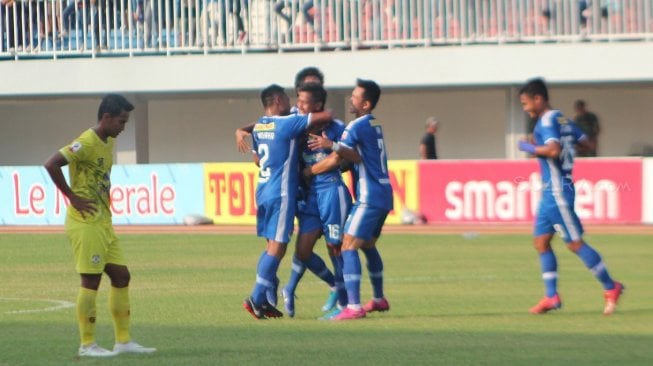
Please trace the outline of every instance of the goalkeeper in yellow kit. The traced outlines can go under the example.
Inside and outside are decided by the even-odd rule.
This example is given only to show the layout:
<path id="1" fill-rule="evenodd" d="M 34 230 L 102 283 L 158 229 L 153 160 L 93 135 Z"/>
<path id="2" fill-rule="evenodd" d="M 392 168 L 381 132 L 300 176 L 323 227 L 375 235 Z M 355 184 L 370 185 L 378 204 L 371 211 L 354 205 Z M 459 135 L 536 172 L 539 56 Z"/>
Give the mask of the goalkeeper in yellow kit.
<path id="1" fill-rule="evenodd" d="M 57 187 L 70 200 L 65 225 L 66 233 L 70 240 L 76 264 L 76 269 L 81 278 L 81 286 L 77 299 L 77 317 L 79 325 L 81 344 L 78 352 L 79 356 L 101 357 L 112 356 L 125 352 L 140 353 L 151 353 L 157 349 L 145 347 L 131 340 L 129 332 L 130 322 L 130 307 L 128 289 L 130 274 L 125 262 L 121 246 L 113 230 L 110 206 L 110 176 L 113 159 L 114 140 L 124 129 L 134 106 L 121 95 L 110 94 L 103 97 L 98 110 L 98 121 L 95 126 L 85 131 L 71 143 L 58 151 L 45 163 L 45 167 Z M 96 311 L 96 299 L 103 272 L 107 274 L 111 281 L 109 304 L 115 331 L 115 343 L 113 352 L 98 346 L 95 339 Z M 67 182 L 61 168 L 69 164 L 70 186 Z"/>

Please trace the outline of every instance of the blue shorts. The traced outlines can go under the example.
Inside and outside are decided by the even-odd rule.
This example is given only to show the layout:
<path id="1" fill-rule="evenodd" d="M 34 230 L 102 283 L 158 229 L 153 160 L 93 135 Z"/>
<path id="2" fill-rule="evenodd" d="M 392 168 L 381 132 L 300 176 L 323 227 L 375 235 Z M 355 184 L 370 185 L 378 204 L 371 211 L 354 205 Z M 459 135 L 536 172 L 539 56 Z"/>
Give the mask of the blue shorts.
<path id="1" fill-rule="evenodd" d="M 288 196 L 265 201 L 257 207 L 257 236 L 282 243 L 289 243 L 294 228 L 295 202 L 289 203 Z"/>
<path id="2" fill-rule="evenodd" d="M 380 236 L 383 225 L 390 210 L 368 206 L 367 204 L 357 202 L 353 207 L 347 219 L 345 226 L 345 233 L 359 239 L 367 241 Z"/>
<path id="3" fill-rule="evenodd" d="M 346 186 L 342 182 L 319 189 L 311 189 L 305 202 L 299 205 L 298 210 L 299 232 L 302 233 L 311 232 L 321 228 L 326 240 L 329 244 L 340 245 L 342 241 L 344 224 L 352 205 L 352 201 L 351 196 Z"/>
<path id="4" fill-rule="evenodd" d="M 537 216 L 535 220 L 534 231 L 535 236 L 558 233 L 565 242 L 568 243 L 582 239 L 583 228 L 581 223 L 574 210 L 574 191 L 555 192 L 545 191 L 539 204 Z"/>

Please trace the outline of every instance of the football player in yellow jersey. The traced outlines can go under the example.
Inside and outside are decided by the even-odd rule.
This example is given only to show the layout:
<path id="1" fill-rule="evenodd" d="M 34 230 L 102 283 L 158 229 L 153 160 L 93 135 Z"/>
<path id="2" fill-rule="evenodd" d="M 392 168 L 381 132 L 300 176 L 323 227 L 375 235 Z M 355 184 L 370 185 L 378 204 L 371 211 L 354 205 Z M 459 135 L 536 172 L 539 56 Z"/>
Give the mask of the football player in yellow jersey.
<path id="1" fill-rule="evenodd" d="M 81 344 L 78 352 L 78 356 L 102 357 L 111 356 L 126 352 L 139 353 L 151 353 L 157 349 L 144 347 L 132 340 L 129 333 L 130 319 L 130 308 L 128 292 L 130 274 L 125 262 L 120 244 L 113 230 L 110 207 L 110 176 L 113 159 L 114 140 L 124 129 L 134 106 L 121 95 L 110 94 L 103 97 L 98 110 L 98 121 L 95 126 L 85 131 L 71 143 L 53 154 L 44 165 L 57 188 L 70 200 L 65 225 L 67 235 L 71 242 L 76 263 L 76 269 L 81 278 L 81 286 L 77 299 L 77 316 L 79 325 Z M 98 346 L 95 339 L 96 309 L 96 299 L 103 272 L 107 274 L 111 281 L 109 304 L 115 331 L 115 343 L 113 352 Z M 67 182 L 61 168 L 69 164 L 70 186 Z"/>

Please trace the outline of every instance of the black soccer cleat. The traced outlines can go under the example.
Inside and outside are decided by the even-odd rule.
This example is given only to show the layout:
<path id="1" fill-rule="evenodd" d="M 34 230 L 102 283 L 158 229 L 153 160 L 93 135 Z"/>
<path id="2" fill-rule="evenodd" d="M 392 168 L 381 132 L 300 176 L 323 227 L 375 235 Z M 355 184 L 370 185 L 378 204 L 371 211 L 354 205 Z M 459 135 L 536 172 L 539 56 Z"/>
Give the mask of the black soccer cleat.
<path id="1" fill-rule="evenodd" d="M 262 307 L 263 306 L 258 306 L 254 304 L 252 297 L 248 297 L 244 300 L 243 307 L 256 319 L 266 319 L 266 316 Z"/>

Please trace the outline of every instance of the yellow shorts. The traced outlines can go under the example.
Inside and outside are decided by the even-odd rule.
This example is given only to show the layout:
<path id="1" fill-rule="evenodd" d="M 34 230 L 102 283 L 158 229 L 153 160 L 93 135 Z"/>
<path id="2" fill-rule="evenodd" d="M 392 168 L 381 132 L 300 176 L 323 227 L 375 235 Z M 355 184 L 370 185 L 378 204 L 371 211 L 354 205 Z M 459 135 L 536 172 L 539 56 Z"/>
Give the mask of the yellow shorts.
<path id="1" fill-rule="evenodd" d="M 90 224 L 70 220 L 66 224 L 66 233 L 71 243 L 76 264 L 76 271 L 81 274 L 100 274 L 104 272 L 105 265 L 108 263 L 120 265 L 126 265 L 122 249 L 111 224 L 95 223 Z"/>

